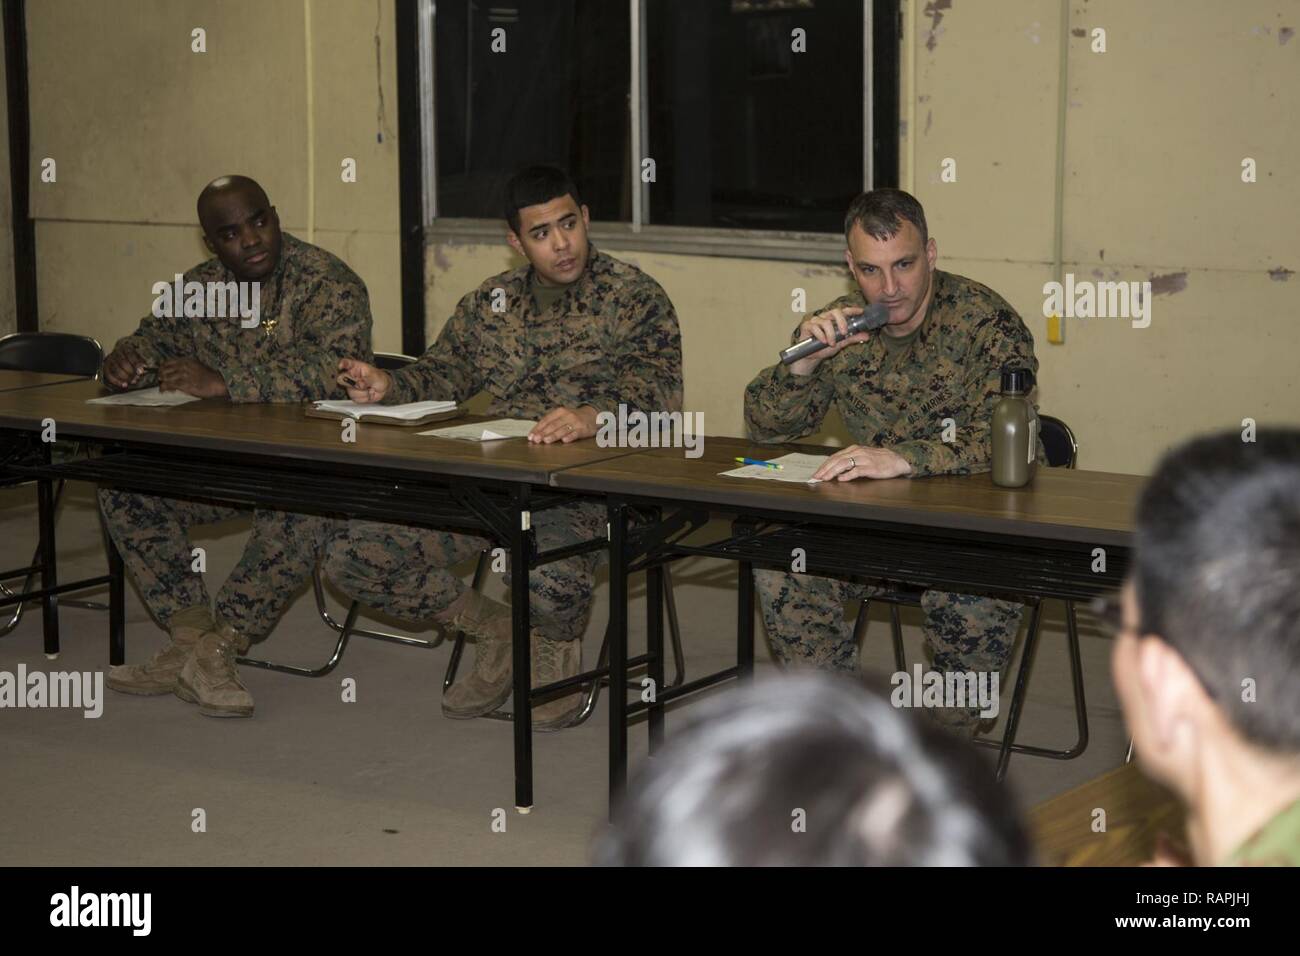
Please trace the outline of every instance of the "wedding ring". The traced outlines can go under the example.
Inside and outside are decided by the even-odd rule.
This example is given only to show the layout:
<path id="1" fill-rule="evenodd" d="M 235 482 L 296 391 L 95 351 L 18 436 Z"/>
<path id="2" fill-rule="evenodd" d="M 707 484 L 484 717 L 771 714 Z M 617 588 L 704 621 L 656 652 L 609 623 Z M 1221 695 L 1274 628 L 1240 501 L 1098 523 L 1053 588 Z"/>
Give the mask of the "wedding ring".
<path id="1" fill-rule="evenodd" d="M 849 470 L 853 470 L 856 466 L 855 459 L 851 456 L 848 460 L 850 466 Z"/>

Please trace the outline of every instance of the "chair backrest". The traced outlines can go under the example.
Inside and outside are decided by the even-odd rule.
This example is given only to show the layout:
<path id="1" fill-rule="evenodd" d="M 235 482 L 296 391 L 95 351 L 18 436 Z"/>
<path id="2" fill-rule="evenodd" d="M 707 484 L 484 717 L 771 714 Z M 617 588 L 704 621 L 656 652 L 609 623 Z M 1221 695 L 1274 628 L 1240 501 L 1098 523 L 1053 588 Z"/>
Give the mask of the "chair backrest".
<path id="1" fill-rule="evenodd" d="M 400 369 L 415 362 L 416 358 L 402 353 L 376 352 L 374 366 L 386 371 L 392 371 Z"/>
<path id="2" fill-rule="evenodd" d="M 56 332 L 38 332 L 34 333 L 14 333 L 0 338 L 0 369 L 98 377 L 104 354 L 99 342 L 87 336 Z"/>
<path id="3" fill-rule="evenodd" d="M 1057 418 L 1039 414 L 1041 438 L 1043 442 L 1049 466 L 1056 467 L 1074 468 L 1077 458 L 1078 446 L 1073 432 L 1065 422 Z"/>

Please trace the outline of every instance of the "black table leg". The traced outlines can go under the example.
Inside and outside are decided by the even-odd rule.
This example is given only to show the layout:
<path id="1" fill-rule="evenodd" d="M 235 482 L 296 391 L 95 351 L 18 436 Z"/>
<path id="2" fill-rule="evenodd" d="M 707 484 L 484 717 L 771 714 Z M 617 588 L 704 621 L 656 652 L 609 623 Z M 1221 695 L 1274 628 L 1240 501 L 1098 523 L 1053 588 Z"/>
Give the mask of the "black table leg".
<path id="1" fill-rule="evenodd" d="M 125 663 L 125 647 L 124 566 L 120 552 L 112 540 L 111 535 L 105 534 L 109 573 L 111 578 L 109 586 L 109 665 L 120 665 Z"/>
<path id="2" fill-rule="evenodd" d="M 754 589 L 753 565 L 748 562 L 739 562 L 738 595 L 737 657 L 738 679 L 752 678 L 754 662 Z"/>
<path id="3" fill-rule="evenodd" d="M 1000 751 L 995 773 L 995 779 L 1000 782 L 1004 779 L 1008 766 L 1024 701 L 1028 676 L 1031 668 L 1041 621 L 1041 601 L 1035 600 L 1032 605 L 1029 627 L 1009 711 L 1006 731 Z"/>
<path id="4" fill-rule="evenodd" d="M 626 503 L 620 499 L 610 498 L 608 508 L 610 531 L 610 554 L 609 711 L 609 795 L 611 813 L 626 784 L 627 768 L 627 595 L 628 591 L 627 548 L 627 531 L 628 511 Z"/>
<path id="5" fill-rule="evenodd" d="M 530 694 L 531 690 L 530 596 L 531 544 L 533 537 L 527 485 L 516 491 L 516 507 L 511 538 L 511 588 L 513 639 L 513 718 L 515 765 L 515 808 L 522 813 L 530 812 L 533 805 L 532 735 Z"/>
<path id="6" fill-rule="evenodd" d="M 662 566 L 653 566 L 647 569 L 646 599 L 647 603 L 647 655 L 649 659 L 647 674 L 650 682 L 647 688 L 651 694 L 647 710 L 649 750 L 652 755 L 663 742 L 664 734 L 664 707 L 658 700 L 664 688 L 665 676 L 664 645 L 664 574 Z"/>
<path id="7" fill-rule="evenodd" d="M 53 480 L 43 478 L 37 480 L 38 518 L 41 562 L 40 567 L 41 589 L 57 588 L 57 556 L 55 534 L 55 516 Z M 42 611 L 45 655 L 52 660 L 58 656 L 60 647 L 58 612 L 58 598 L 56 594 L 46 593 L 42 598 Z M 48 463 L 49 451 L 46 444 L 45 456 Z"/>

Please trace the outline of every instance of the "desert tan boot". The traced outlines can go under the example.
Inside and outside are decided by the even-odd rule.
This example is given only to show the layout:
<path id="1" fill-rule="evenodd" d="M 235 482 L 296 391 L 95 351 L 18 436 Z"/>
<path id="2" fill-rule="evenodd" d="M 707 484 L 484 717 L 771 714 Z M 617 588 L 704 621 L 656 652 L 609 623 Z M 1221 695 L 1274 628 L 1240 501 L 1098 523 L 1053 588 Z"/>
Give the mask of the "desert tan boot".
<path id="1" fill-rule="evenodd" d="M 459 630 L 474 642 L 475 654 L 473 666 L 469 673 L 461 673 L 442 697 L 442 714 L 453 719 L 468 719 L 485 715 L 502 706 L 510 697 L 512 668 L 512 615 L 510 607 L 485 597 L 474 590 L 467 590 L 437 618 L 448 630 Z"/>
<path id="2" fill-rule="evenodd" d="M 534 688 L 578 674 L 581 669 L 582 655 L 581 640 L 551 641 L 533 630 L 532 637 L 532 683 Z M 560 730 L 572 724 L 581 711 L 584 700 L 583 688 L 579 686 L 568 692 L 561 692 L 559 696 L 535 705 L 532 712 L 532 725 L 535 730 L 545 732 Z"/>
<path id="3" fill-rule="evenodd" d="M 215 717 L 251 717 L 254 707 L 252 696 L 239 680 L 235 658 L 249 648 L 249 641 L 225 623 L 216 629 L 206 632 L 199 640 L 190 659 L 184 665 L 177 681 L 175 692 L 182 700 L 198 704 L 201 715 Z"/>
<path id="4" fill-rule="evenodd" d="M 144 663 L 114 666 L 109 669 L 105 682 L 110 689 L 123 693 L 139 695 L 160 695 L 173 693 L 180 673 L 186 661 L 190 658 L 201 635 L 214 626 L 211 611 L 207 606 L 196 606 L 176 613 L 169 622 L 170 641 Z"/>

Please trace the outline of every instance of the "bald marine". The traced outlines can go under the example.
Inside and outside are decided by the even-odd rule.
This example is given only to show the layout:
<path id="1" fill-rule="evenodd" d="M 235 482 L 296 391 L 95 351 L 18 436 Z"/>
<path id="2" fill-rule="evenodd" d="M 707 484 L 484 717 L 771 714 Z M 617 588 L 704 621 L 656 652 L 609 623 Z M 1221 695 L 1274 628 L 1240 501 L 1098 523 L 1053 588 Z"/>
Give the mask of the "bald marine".
<path id="1" fill-rule="evenodd" d="M 206 246 L 239 280 L 252 281 L 268 277 L 275 269 L 281 257 L 282 237 L 278 215 L 261 186 L 253 179 L 238 174 L 218 177 L 203 188 L 198 198 L 197 211 Z"/>

